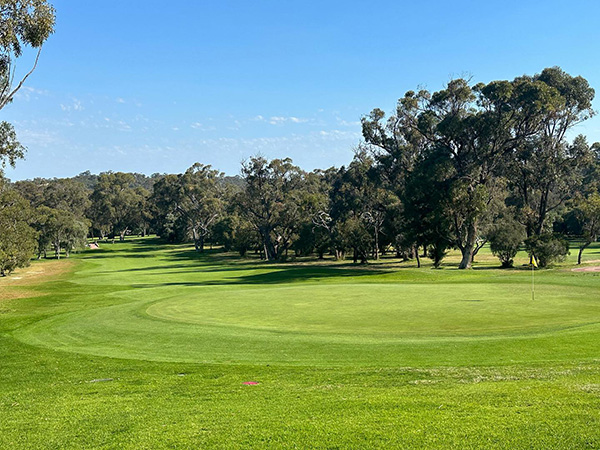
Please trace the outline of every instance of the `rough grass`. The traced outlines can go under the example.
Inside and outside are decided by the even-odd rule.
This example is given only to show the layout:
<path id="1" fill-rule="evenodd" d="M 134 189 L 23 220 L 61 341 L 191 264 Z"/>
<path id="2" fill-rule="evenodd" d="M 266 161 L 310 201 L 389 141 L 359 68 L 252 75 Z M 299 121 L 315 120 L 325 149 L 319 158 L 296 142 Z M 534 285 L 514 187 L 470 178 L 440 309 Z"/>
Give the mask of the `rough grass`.
<path id="1" fill-rule="evenodd" d="M 474 270 L 466 272 L 453 269 L 454 254 L 441 271 L 388 259 L 362 267 L 328 261 L 299 260 L 285 264 L 267 264 L 216 252 L 199 256 L 184 246 L 166 246 L 153 239 L 110 245 L 79 255 L 74 262 L 37 262 L 28 270 L 47 273 L 0 280 L 0 292 L 22 292 L 0 302 L 0 448 L 392 448 L 600 448 L 600 273 L 572 273 L 573 256 L 562 266 L 536 273 L 536 300 L 531 301 L 531 272 L 522 266 L 527 256 L 519 255 L 516 270 L 498 270 L 495 258 L 483 251 Z M 585 253 L 588 261 L 598 260 L 600 249 L 596 247 Z"/>

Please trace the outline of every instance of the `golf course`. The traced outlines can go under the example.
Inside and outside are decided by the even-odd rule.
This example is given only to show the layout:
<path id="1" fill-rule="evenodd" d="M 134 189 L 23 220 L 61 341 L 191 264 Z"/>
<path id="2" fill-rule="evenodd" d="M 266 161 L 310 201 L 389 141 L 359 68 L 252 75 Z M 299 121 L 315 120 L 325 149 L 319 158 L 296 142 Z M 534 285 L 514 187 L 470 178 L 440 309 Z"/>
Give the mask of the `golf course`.
<path id="1" fill-rule="evenodd" d="M 0 448 L 265 448 L 446 448 L 599 448 L 600 442 L 600 272 L 574 270 L 574 254 L 560 265 L 532 274 L 524 251 L 517 256 L 514 269 L 499 269 L 497 260 L 484 247 L 471 271 L 456 270 L 456 251 L 439 270 L 386 257 L 374 263 L 358 265 L 332 259 L 298 258 L 285 263 L 270 263 L 214 249 L 200 255 L 189 244 L 168 245 L 156 238 L 133 238 L 57 260 L 39 261 L 0 281 Z M 586 251 L 582 267 L 594 267 L 600 255 L 597 243 Z"/>

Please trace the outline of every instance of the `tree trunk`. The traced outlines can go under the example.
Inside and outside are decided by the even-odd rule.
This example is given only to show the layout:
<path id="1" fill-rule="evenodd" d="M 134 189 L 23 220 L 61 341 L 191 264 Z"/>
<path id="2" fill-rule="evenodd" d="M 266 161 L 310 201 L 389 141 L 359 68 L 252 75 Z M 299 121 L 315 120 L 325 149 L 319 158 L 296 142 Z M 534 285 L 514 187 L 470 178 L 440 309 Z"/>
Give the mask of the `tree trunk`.
<path id="1" fill-rule="evenodd" d="M 472 264 L 476 242 L 476 229 L 475 225 L 471 223 L 468 230 L 466 241 L 461 247 L 462 259 L 459 265 L 458 269 L 468 269 L 472 268 Z"/>
<path id="2" fill-rule="evenodd" d="M 379 260 L 379 231 L 378 227 L 375 227 L 375 245 L 374 258 L 375 260 Z"/>
<path id="3" fill-rule="evenodd" d="M 581 264 L 583 251 L 591 244 L 591 241 L 587 241 L 589 242 L 585 242 L 582 246 L 581 244 L 578 255 L 578 260 L 577 264 L 579 265 Z"/>
<path id="4" fill-rule="evenodd" d="M 203 247 L 203 236 L 201 236 L 198 232 L 196 228 L 192 227 L 192 236 L 194 243 L 194 247 L 196 252 L 203 252 L 204 248 Z"/>
<path id="5" fill-rule="evenodd" d="M 129 231 L 127 227 L 125 229 L 121 231 L 119 235 L 120 241 L 124 241 L 125 239 L 125 233 L 126 235 L 127 231 Z"/>
<path id="6" fill-rule="evenodd" d="M 421 266 L 420 256 L 419 255 L 418 246 L 415 246 L 414 253 L 416 258 L 417 264 L 417 268 L 420 268 Z"/>
<path id="7" fill-rule="evenodd" d="M 270 233 L 270 229 L 265 228 L 261 228 L 259 231 L 262 237 L 263 241 L 263 246 L 265 254 L 265 258 L 268 260 L 277 260 L 277 250 L 274 245 L 272 241 Z"/>

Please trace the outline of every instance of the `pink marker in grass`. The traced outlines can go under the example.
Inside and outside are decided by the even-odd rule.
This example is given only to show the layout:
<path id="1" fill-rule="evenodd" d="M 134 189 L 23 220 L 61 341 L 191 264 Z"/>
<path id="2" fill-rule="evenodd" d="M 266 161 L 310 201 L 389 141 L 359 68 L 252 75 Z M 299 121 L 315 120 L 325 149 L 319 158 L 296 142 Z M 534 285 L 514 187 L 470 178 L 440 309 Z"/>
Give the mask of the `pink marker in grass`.
<path id="1" fill-rule="evenodd" d="M 242 383 L 245 385 L 259 385 L 259 382 L 253 381 L 247 381 Z"/>

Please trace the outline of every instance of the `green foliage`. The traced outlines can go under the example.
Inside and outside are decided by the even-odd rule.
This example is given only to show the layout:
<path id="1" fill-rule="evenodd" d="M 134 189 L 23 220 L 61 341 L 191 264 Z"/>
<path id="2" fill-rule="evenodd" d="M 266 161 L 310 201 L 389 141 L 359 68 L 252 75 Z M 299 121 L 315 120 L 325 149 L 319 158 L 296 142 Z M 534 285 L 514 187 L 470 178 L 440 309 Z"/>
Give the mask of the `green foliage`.
<path id="1" fill-rule="evenodd" d="M 306 173 L 292 163 L 291 159 L 287 158 L 282 160 L 276 159 L 269 161 L 263 157 L 257 155 L 242 164 L 242 176 L 245 182 L 245 188 L 236 197 L 240 215 L 252 225 L 260 236 L 264 257 L 269 260 L 275 260 L 283 257 L 295 239 L 302 221 L 310 217 L 310 208 L 313 203 L 306 195 L 306 190 L 310 185 L 307 181 Z"/>
<path id="2" fill-rule="evenodd" d="M 224 193 L 223 174 L 213 169 L 208 165 L 196 163 L 189 168 L 183 175 L 167 175 L 154 184 L 152 197 L 150 202 L 154 207 L 154 211 L 159 223 L 159 233 L 175 237 L 180 242 L 189 235 L 193 240 L 197 251 L 203 251 L 205 239 L 211 234 L 215 225 L 224 212 Z M 185 228 L 184 233 L 179 232 L 174 234 L 165 228 L 167 225 L 165 221 L 169 215 L 179 218 L 178 223 Z"/>
<path id="3" fill-rule="evenodd" d="M 531 237 L 525 240 L 527 251 L 535 256 L 540 267 L 546 267 L 556 262 L 564 261 L 565 257 L 569 254 L 569 243 L 566 239 L 553 234 L 548 233 Z"/>
<path id="4" fill-rule="evenodd" d="M 432 260 L 434 268 L 440 268 L 443 259 L 447 256 L 448 252 L 448 241 L 444 239 L 437 240 L 432 240 L 427 247 L 427 256 Z"/>
<path id="5" fill-rule="evenodd" d="M 33 214 L 34 218 L 33 225 L 38 232 L 37 247 L 38 257 L 42 255 L 46 256 L 48 246 L 52 246 L 56 257 L 60 258 L 61 250 L 64 250 L 67 258 L 72 250 L 82 249 L 85 245 L 89 226 L 89 222 L 85 219 L 76 215 L 69 210 L 65 210 L 50 208 L 46 206 L 41 206 L 36 209 Z"/>
<path id="6" fill-rule="evenodd" d="M 541 234 L 564 203 L 583 188 L 583 180 L 592 181 L 590 150 L 584 138 L 578 137 L 570 145 L 564 137 L 571 128 L 595 114 L 591 108 L 594 92 L 585 79 L 571 76 L 557 67 L 545 69 L 538 75 L 471 85 L 464 79 L 452 80 L 439 92 L 409 91 L 399 100 L 395 114 L 386 119 L 382 110 L 376 109 L 362 119 L 363 136 L 375 155 L 396 195 L 400 198 L 406 218 L 396 223 L 401 227 L 395 231 L 421 245 L 437 237 L 439 228 L 446 230 L 446 236 L 464 255 L 459 268 L 469 268 L 495 211 L 494 205 L 505 198 L 504 177 L 508 177 L 510 192 L 509 203 L 518 210 L 518 216 L 526 226 L 528 236 Z M 446 226 L 435 226 L 432 221 Z"/>
<path id="7" fill-rule="evenodd" d="M 373 249 L 374 241 L 373 236 L 369 231 L 363 219 L 359 217 L 349 217 L 339 225 L 339 233 L 345 247 L 352 249 L 354 262 L 360 261 L 362 263 L 366 263 L 369 257 L 369 253 Z"/>
<path id="8" fill-rule="evenodd" d="M 596 241 L 600 232 L 600 195 L 598 192 L 594 192 L 586 197 L 579 200 L 575 211 L 583 232 L 583 237 L 585 241 L 590 243 Z"/>
<path id="9" fill-rule="evenodd" d="M 41 50 L 43 44 L 54 30 L 55 18 L 54 8 L 45 0 L 0 0 L 0 7 L 0 48 L 0 110 L 10 102 L 17 91 L 35 68 L 36 62 L 30 72 L 29 71 L 14 89 L 12 85 L 14 70 L 15 60 L 22 55 L 23 47 L 30 46 Z"/>
<path id="10" fill-rule="evenodd" d="M 498 257 L 501 263 L 503 268 L 513 267 L 514 259 L 525 237 L 525 227 L 510 217 L 505 217 L 494 224 L 487 234 L 492 254 Z"/>
<path id="11" fill-rule="evenodd" d="M 95 229 L 99 230 L 102 236 L 106 234 L 119 235 L 122 241 L 128 232 L 139 227 L 144 220 L 142 216 L 145 200 L 150 193 L 133 185 L 135 180 L 133 174 L 120 172 L 107 172 L 99 175 L 97 184 L 90 197 L 91 205 L 89 216 Z"/>
<path id="12" fill-rule="evenodd" d="M 13 126 L 7 122 L 3 121 L 0 124 L 0 172 L 5 168 L 7 163 L 12 167 L 14 167 L 17 160 L 23 158 L 26 150 L 24 146 L 18 141 Z"/>
<path id="13" fill-rule="evenodd" d="M 35 231 L 29 226 L 30 218 L 30 210 L 28 202 L 20 196 L 17 192 L 2 185 L 3 181 L 0 177 L 0 276 L 4 276 L 9 274 L 17 268 L 27 266 L 34 252 L 36 235 Z"/>

